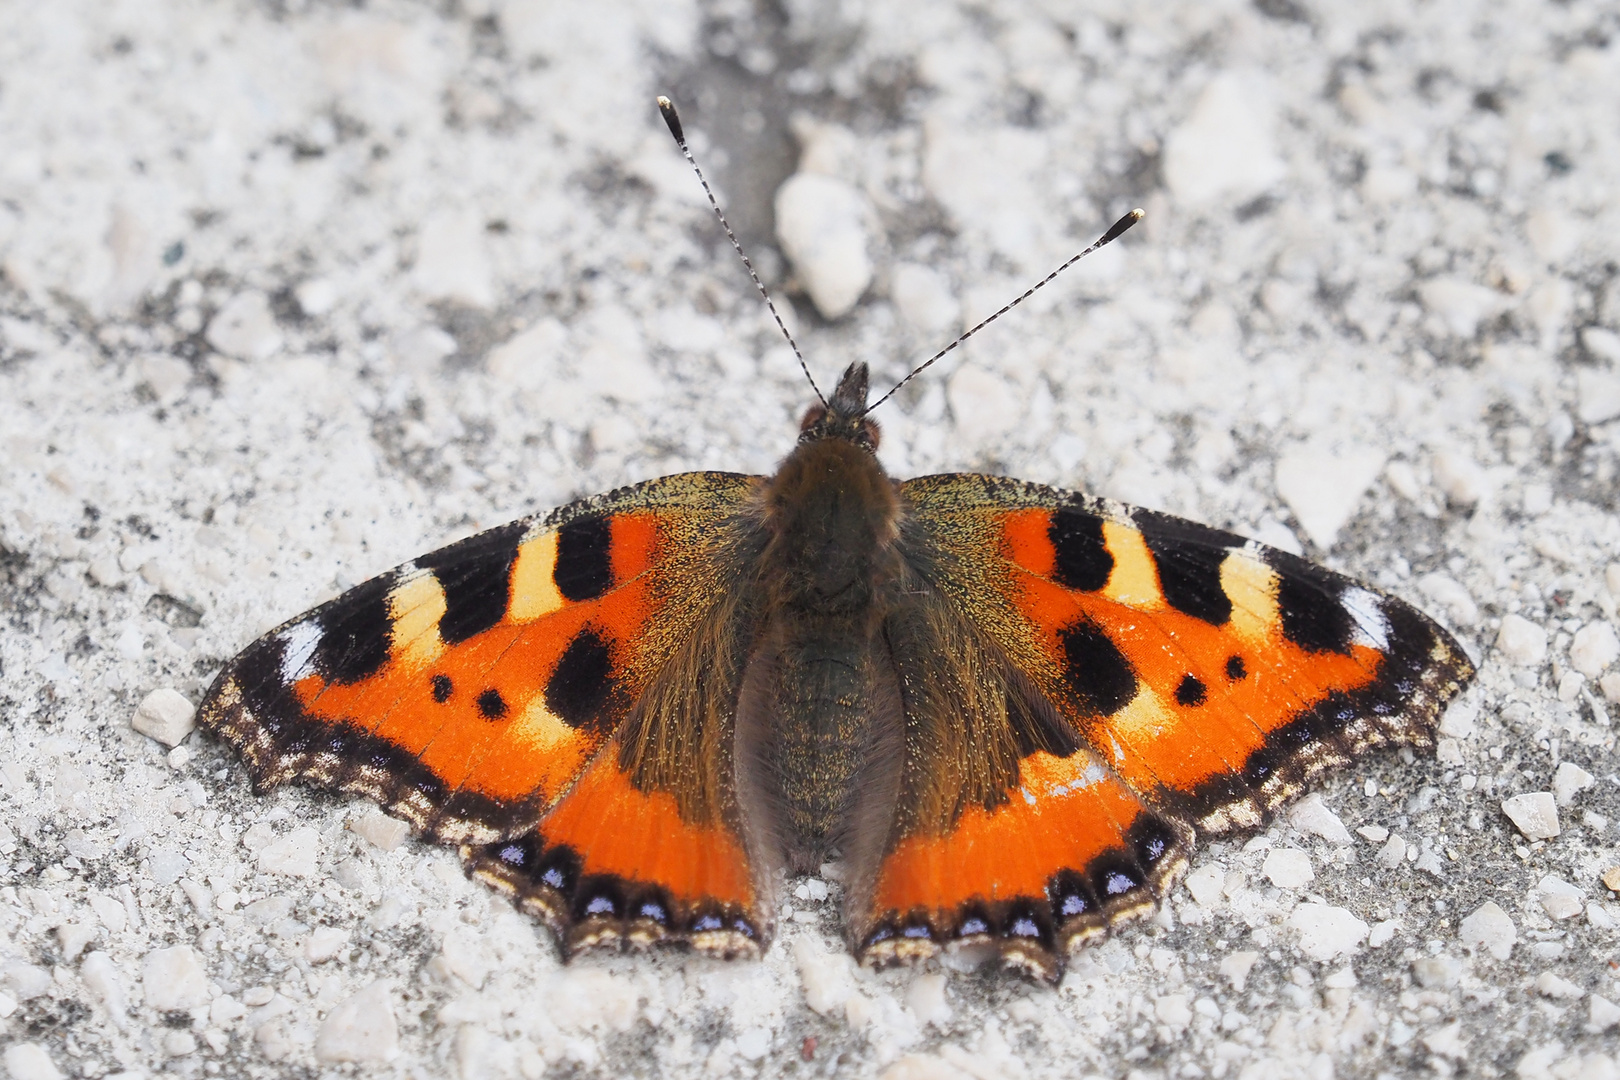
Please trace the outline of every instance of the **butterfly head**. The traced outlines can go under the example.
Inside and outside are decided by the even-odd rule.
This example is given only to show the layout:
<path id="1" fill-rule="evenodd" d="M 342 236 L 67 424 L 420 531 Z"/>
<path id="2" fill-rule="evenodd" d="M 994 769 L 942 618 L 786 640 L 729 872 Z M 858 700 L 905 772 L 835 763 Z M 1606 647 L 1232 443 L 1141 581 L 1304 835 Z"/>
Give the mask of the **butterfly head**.
<path id="1" fill-rule="evenodd" d="M 869 377 L 867 365 L 858 361 L 846 368 L 827 404 L 816 403 L 807 410 L 801 423 L 800 443 L 829 438 L 845 439 L 869 450 L 876 450 L 880 440 L 880 429 L 876 422 L 869 419 L 867 404 Z"/>

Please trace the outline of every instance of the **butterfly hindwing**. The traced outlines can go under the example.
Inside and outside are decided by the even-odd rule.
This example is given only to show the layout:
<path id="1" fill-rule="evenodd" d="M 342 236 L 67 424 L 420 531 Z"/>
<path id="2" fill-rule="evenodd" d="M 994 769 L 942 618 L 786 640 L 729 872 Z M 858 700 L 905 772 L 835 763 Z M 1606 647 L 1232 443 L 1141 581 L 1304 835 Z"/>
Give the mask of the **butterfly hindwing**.
<path id="1" fill-rule="evenodd" d="M 900 485 L 907 516 L 906 552 L 927 593 L 947 600 L 961 627 L 932 636 L 960 656 L 953 634 L 973 642 L 965 666 L 1004 672 L 991 680 L 1027 704 L 1005 708 L 994 751 L 977 758 L 1018 760 L 1005 792 L 947 816 L 919 817 L 903 809 L 871 888 L 868 956 L 915 954 L 932 941 L 973 938 L 976 929 L 1015 963 L 1052 974 L 1067 948 L 1109 924 L 1148 910 L 1183 867 L 1194 830 L 1212 835 L 1257 825 L 1319 773 L 1376 744 L 1430 745 L 1440 711 L 1472 674 L 1472 666 L 1449 635 L 1409 605 L 1307 562 L 1222 531 L 1116 503 L 989 476 L 924 477 Z M 929 754 L 937 722 L 926 707 L 906 717 L 914 757 Z M 926 766 L 927 775 L 983 775 L 985 766 L 964 761 Z M 1028 730 L 1053 732 L 1037 747 Z"/>
<path id="2" fill-rule="evenodd" d="M 701 473 L 668 477 L 489 530 L 383 574 L 266 635 L 225 666 L 200 709 L 201 723 L 240 748 L 258 791 L 292 780 L 370 796 L 435 840 L 461 844 L 471 868 L 543 909 L 569 946 L 590 944 L 621 923 L 632 940 L 705 933 L 714 919 L 746 919 L 758 903 L 733 812 L 721 812 L 728 793 L 710 790 L 709 806 L 679 805 L 632 766 L 616 737 L 668 662 L 717 618 L 734 590 L 724 553 L 731 527 L 759 481 L 731 474 Z M 728 745 L 713 740 L 702 749 L 715 759 L 690 768 L 728 777 Z"/>

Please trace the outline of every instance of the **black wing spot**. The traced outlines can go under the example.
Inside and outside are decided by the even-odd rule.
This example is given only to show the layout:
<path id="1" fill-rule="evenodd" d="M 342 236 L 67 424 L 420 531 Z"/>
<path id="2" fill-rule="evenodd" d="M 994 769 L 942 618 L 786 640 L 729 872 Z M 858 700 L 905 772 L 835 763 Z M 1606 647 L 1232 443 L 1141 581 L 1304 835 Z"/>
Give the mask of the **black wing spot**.
<path id="1" fill-rule="evenodd" d="M 1136 674 L 1130 663 L 1104 630 L 1089 621 L 1083 621 L 1061 631 L 1060 636 L 1066 655 L 1065 680 L 1090 709 L 1103 716 L 1110 716 L 1122 709 L 1136 694 L 1138 684 Z"/>
<path id="2" fill-rule="evenodd" d="M 358 682 L 377 672 L 387 660 L 391 646 L 393 622 L 388 596 L 396 580 L 394 574 L 386 574 L 360 584 L 330 604 L 319 616 L 322 634 L 312 658 L 315 670 L 330 682 L 345 684 Z"/>
<path id="3" fill-rule="evenodd" d="M 572 640 L 560 659 L 545 688 L 545 701 L 548 709 L 570 727 L 606 730 L 612 723 L 605 713 L 614 688 L 611 650 L 606 642 L 587 626 Z"/>
<path id="4" fill-rule="evenodd" d="M 1177 701 L 1180 705 L 1189 707 L 1202 705 L 1207 700 L 1207 691 L 1204 683 L 1189 673 L 1184 676 L 1177 688 L 1175 695 Z"/>
<path id="5" fill-rule="evenodd" d="M 578 602 L 599 597 L 612 586 L 611 545 L 611 522 L 605 517 L 586 517 L 568 523 L 559 530 L 553 579 L 560 593 L 569 601 Z"/>
<path id="6" fill-rule="evenodd" d="M 1278 571 L 1277 602 L 1284 637 L 1307 652 L 1331 652 L 1349 656 L 1356 624 L 1353 617 L 1340 598 L 1348 582 L 1302 561 L 1289 558 L 1285 566 L 1279 553 L 1271 553 L 1273 567 Z"/>
<path id="7" fill-rule="evenodd" d="M 1217 626 L 1225 624 L 1230 618 L 1232 605 L 1221 584 L 1220 568 L 1231 547 L 1242 547 L 1244 539 L 1233 534 L 1155 512 L 1137 510 L 1133 516 L 1154 559 L 1165 599 L 1174 609 Z"/>
<path id="8" fill-rule="evenodd" d="M 1054 547 L 1055 557 L 1054 577 L 1058 584 L 1076 590 L 1095 591 L 1105 588 L 1115 563 L 1113 556 L 1108 550 L 1103 535 L 1103 518 L 1072 510 L 1059 510 L 1051 515 L 1048 536 Z"/>
<path id="9" fill-rule="evenodd" d="M 1165 822 L 1152 814 L 1145 813 L 1138 816 L 1128 830 L 1127 837 L 1137 861 L 1150 871 L 1179 849 L 1179 843 L 1175 834 Z"/>
<path id="10" fill-rule="evenodd" d="M 491 688 L 483 691 L 475 701 L 480 714 L 487 719 L 494 720 L 503 718 L 508 713 L 508 704 L 498 690 Z"/>
<path id="11" fill-rule="evenodd" d="M 433 572 L 444 593 L 446 610 L 439 623 L 439 635 L 448 645 L 464 641 L 494 626 L 504 617 L 510 602 L 510 572 L 516 557 L 518 543 L 527 527 L 524 522 L 514 522 L 474 536 L 418 559 L 418 565 Z"/>
<path id="12" fill-rule="evenodd" d="M 450 698 L 453 692 L 453 682 L 448 676 L 441 674 L 433 676 L 431 680 L 431 689 L 433 700 L 438 703 L 444 703 Z"/>
<path id="13" fill-rule="evenodd" d="M 1227 659 L 1225 666 L 1225 673 L 1228 679 L 1234 682 L 1243 680 L 1248 675 L 1245 663 L 1241 656 L 1234 654 Z"/>

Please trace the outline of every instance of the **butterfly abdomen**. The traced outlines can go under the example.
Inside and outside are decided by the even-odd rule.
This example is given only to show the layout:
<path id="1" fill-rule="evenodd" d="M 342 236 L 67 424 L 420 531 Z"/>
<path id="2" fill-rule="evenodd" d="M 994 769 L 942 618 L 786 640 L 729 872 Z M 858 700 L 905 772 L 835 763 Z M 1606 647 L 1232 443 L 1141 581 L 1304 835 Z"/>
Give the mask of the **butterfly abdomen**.
<path id="1" fill-rule="evenodd" d="M 788 864 L 811 870 L 838 841 L 852 817 L 871 761 L 891 757 L 900 737 L 899 711 L 882 705 L 898 701 L 892 664 L 886 664 L 882 635 L 886 587 L 894 577 L 899 508 L 893 485 L 870 451 L 844 438 L 831 437 L 802 443 L 784 463 L 766 493 L 766 526 L 771 539 L 762 558 L 761 577 L 771 615 L 755 658 L 763 675 L 757 707 L 739 718 L 750 753 L 775 801 L 775 830 Z"/>

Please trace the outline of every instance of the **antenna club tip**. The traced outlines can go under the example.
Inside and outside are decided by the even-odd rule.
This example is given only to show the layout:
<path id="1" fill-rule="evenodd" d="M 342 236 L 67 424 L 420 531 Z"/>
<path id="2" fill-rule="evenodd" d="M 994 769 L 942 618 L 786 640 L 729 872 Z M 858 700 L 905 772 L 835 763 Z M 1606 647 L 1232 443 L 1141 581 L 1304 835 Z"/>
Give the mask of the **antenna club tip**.
<path id="1" fill-rule="evenodd" d="M 685 141 L 682 126 L 674 104 L 667 96 L 659 95 L 656 100 L 659 109 L 670 131 L 676 142 L 684 146 Z"/>
<path id="2" fill-rule="evenodd" d="M 1145 216 L 1145 210 L 1139 207 L 1131 210 L 1128 216 L 1134 221 L 1140 222 Z"/>
<path id="3" fill-rule="evenodd" d="M 1099 240 L 1096 246 L 1100 247 L 1109 243 L 1116 239 L 1132 227 L 1145 216 L 1145 212 L 1140 208 L 1135 208 L 1118 220 Z"/>

